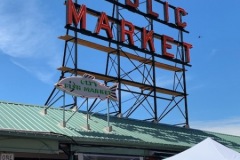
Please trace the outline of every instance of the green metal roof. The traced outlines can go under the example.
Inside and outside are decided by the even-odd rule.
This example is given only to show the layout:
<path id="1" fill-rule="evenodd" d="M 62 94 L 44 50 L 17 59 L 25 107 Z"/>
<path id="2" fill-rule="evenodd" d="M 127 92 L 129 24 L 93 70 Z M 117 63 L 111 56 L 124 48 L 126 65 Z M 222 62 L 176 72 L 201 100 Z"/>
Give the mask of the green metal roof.
<path id="1" fill-rule="evenodd" d="M 79 112 L 74 113 L 74 111 L 70 110 L 65 111 L 65 119 L 68 120 L 65 128 L 60 125 L 63 120 L 63 110 L 58 108 L 49 108 L 46 115 L 42 114 L 44 107 L 42 106 L 20 104 L 14 103 L 0 102 L 0 134 L 23 135 L 31 136 L 31 135 L 48 137 L 59 139 L 68 137 L 75 141 L 88 144 L 99 144 L 119 146 L 125 146 L 137 148 L 142 148 L 164 150 L 170 150 L 181 151 L 186 149 L 208 137 L 210 137 L 219 142 L 239 152 L 240 152 L 240 137 L 229 135 L 210 132 L 167 125 L 140 121 L 115 117 L 111 117 L 110 121 L 113 131 L 109 133 L 104 129 L 107 125 L 107 115 L 99 115 L 95 114 L 91 116 L 89 122 L 91 130 L 87 131 L 85 128 L 87 119 L 85 113 Z"/>

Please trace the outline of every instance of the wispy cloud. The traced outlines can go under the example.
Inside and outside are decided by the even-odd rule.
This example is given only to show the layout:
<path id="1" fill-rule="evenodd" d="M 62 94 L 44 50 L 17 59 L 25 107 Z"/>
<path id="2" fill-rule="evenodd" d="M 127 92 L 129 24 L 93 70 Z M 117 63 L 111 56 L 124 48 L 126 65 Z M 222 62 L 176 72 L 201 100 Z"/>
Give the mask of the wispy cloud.
<path id="1" fill-rule="evenodd" d="M 20 63 L 12 59 L 11 62 L 17 66 L 28 72 L 31 72 L 31 70 L 27 67 Z"/>
<path id="2" fill-rule="evenodd" d="M 170 77 L 166 76 L 160 76 L 162 77 L 158 77 L 156 81 L 158 86 L 163 87 L 167 87 L 165 88 L 169 87 L 173 87 L 172 86 L 174 82 L 173 80 L 174 76 Z"/>
<path id="3" fill-rule="evenodd" d="M 187 76 L 187 80 L 186 78 L 187 82 L 188 86 L 187 84 L 187 90 L 190 91 L 194 91 L 202 89 L 207 86 L 205 85 L 207 84 L 202 83 L 204 82 L 198 82 L 200 81 L 196 80 L 196 78 L 192 76 Z"/>
<path id="4" fill-rule="evenodd" d="M 210 52 L 209 54 L 210 58 L 214 57 L 217 53 L 217 49 L 213 48 Z"/>
<path id="5" fill-rule="evenodd" d="M 205 130 L 208 131 L 212 131 L 214 132 L 227 134 L 240 136 L 240 118 L 235 118 L 235 117 L 233 118 L 220 120 L 206 121 L 196 121 L 191 123 L 191 127 L 197 129 Z"/>
<path id="6" fill-rule="evenodd" d="M 24 1 L 24 3 L 20 0 L 13 1 L 2 0 L 0 7 L 0 49 L 1 53 L 8 55 L 12 59 L 14 64 L 27 71 L 33 74 L 41 80 L 47 83 L 47 79 L 40 75 L 47 75 L 51 77 L 49 70 L 55 69 L 60 63 L 57 53 L 59 53 L 59 47 L 57 43 L 56 32 L 53 25 L 54 22 L 47 22 L 47 13 L 41 10 L 42 7 L 39 1 L 34 1 L 28 0 Z M 41 66 L 39 62 L 39 61 L 41 61 Z"/>
<path id="7" fill-rule="evenodd" d="M 189 76 L 188 74 L 186 80 L 188 85 L 187 86 L 187 91 L 192 91 L 190 92 L 202 89 L 207 86 L 205 85 L 207 84 L 205 84 L 201 81 L 199 82 L 196 78 L 195 79 L 196 75 L 191 75 Z"/>
<path id="8" fill-rule="evenodd" d="M 27 65 L 14 60 L 15 59 L 11 59 L 11 62 L 15 65 L 19 67 L 29 73 L 33 75 L 41 81 L 45 83 L 54 84 L 55 82 L 53 80 L 55 75 L 53 74 L 56 73 L 51 70 L 46 70 L 39 68 L 33 68 L 36 66 Z"/>

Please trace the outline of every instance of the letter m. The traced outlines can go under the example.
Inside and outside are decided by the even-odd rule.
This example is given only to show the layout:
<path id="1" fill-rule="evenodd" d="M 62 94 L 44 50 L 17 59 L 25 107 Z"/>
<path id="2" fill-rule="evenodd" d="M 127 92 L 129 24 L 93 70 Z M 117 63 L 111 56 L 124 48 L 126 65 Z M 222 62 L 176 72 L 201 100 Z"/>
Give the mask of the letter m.
<path id="1" fill-rule="evenodd" d="M 70 24 L 74 23 L 76 27 L 79 23 L 80 21 L 80 28 L 82 29 L 86 29 L 86 6 L 84 5 L 82 5 L 78 10 L 75 5 L 72 1 L 73 0 L 67 0 L 67 5 L 66 3 L 67 10 L 66 14 L 67 13 L 66 17 L 67 19 L 66 21 L 67 25 L 72 25 Z"/>

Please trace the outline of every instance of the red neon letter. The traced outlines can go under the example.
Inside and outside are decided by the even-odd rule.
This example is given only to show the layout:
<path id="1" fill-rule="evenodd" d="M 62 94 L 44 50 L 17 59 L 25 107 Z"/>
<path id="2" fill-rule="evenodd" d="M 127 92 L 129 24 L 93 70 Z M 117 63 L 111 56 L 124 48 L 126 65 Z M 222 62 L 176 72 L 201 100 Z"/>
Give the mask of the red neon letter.
<path id="1" fill-rule="evenodd" d="M 189 63 L 190 61 L 190 50 L 192 47 L 192 45 L 187 43 L 183 42 L 183 45 L 185 49 L 185 55 L 186 59 L 185 57 L 185 62 Z"/>
<path id="2" fill-rule="evenodd" d="M 186 22 L 182 22 L 182 16 L 186 16 L 187 14 L 187 13 L 184 9 L 180 8 L 175 8 L 175 19 L 176 25 L 182 28 L 184 28 L 188 25 L 187 24 Z"/>
<path id="3" fill-rule="evenodd" d="M 153 41 L 153 36 L 154 32 L 152 30 L 147 33 L 146 34 L 146 30 L 143 26 L 142 35 L 142 47 L 143 49 L 147 49 L 147 43 L 148 43 L 150 50 L 150 51 L 155 52 L 155 49 Z"/>
<path id="4" fill-rule="evenodd" d="M 67 3 L 67 17 L 66 15 L 67 19 L 67 25 L 71 25 L 73 23 L 77 26 L 79 22 L 81 22 L 80 27 L 82 29 L 86 29 L 86 6 L 84 5 L 83 4 L 77 13 L 77 11 L 73 2 L 71 1 L 73 0 L 68 0 Z"/>
<path id="5" fill-rule="evenodd" d="M 138 9 L 139 4 L 139 0 L 134 0 L 134 4 L 131 0 L 125 0 L 125 4 L 136 9 L 137 7 Z"/>
<path id="6" fill-rule="evenodd" d="M 166 42 L 174 42 L 174 39 L 171 37 L 164 35 L 162 35 L 162 55 L 167 57 L 170 58 L 174 58 L 174 55 L 170 53 L 167 52 L 167 49 L 171 49 L 173 47 L 171 45 Z"/>
<path id="7" fill-rule="evenodd" d="M 129 44 L 132 45 L 134 45 L 133 35 L 134 33 L 134 27 L 132 23 L 124 20 L 121 20 L 121 42 L 124 42 L 125 40 L 125 35 L 127 35 L 129 40 Z M 125 26 L 128 27 L 129 30 L 125 30 Z"/>
<path id="8" fill-rule="evenodd" d="M 104 29 L 106 31 L 108 38 L 111 38 L 112 40 L 113 37 L 111 29 L 109 23 L 108 18 L 106 14 L 107 13 L 102 12 L 100 17 L 98 19 L 98 24 L 97 22 L 95 33 L 99 34 L 100 30 L 100 29 Z"/>
<path id="9" fill-rule="evenodd" d="M 155 12 L 153 12 L 152 7 L 152 0 L 147 0 L 147 13 L 151 15 L 156 18 L 159 18 L 157 17 L 160 15 Z"/>
<path id="10" fill-rule="evenodd" d="M 169 6 L 168 2 L 164 2 L 164 18 L 166 22 L 169 22 L 169 9 L 168 11 Z"/>

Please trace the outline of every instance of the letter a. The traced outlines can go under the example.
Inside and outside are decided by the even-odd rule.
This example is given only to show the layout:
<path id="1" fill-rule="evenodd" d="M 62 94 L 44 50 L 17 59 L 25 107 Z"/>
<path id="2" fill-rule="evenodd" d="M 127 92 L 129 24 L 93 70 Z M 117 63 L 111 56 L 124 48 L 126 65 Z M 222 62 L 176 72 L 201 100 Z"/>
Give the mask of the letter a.
<path id="1" fill-rule="evenodd" d="M 100 17 L 99 17 L 95 32 L 95 33 L 99 34 L 100 30 L 100 29 L 104 29 L 106 32 L 108 36 L 108 38 L 111 38 L 112 40 L 113 37 L 111 29 L 109 25 L 109 21 L 107 16 L 106 13 L 102 12 Z"/>

